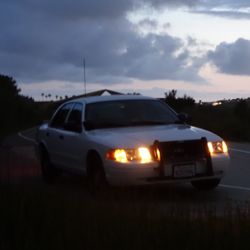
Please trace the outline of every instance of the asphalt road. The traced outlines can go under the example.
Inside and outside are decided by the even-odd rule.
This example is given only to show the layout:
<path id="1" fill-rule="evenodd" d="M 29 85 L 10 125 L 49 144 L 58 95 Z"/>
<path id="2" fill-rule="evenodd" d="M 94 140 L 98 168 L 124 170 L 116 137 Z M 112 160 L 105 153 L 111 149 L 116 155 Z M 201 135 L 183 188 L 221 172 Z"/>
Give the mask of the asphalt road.
<path id="1" fill-rule="evenodd" d="M 202 205 L 207 202 L 218 207 L 225 207 L 229 203 L 238 206 L 250 208 L 250 143 L 233 143 L 229 143 L 229 151 L 231 159 L 229 170 L 219 186 L 215 190 L 203 192 L 195 190 L 190 184 L 172 185 L 168 188 L 172 198 L 173 193 L 177 195 L 177 201 L 187 201 L 197 205 Z M 14 181 L 21 182 L 34 179 L 39 182 L 42 182 L 39 162 L 35 154 L 34 145 L 35 129 L 31 129 L 12 136 L 7 138 L 2 144 L 0 152 L 0 182 L 6 182 L 10 183 Z M 75 189 L 82 189 L 76 184 L 75 179 L 70 181 L 64 179 L 59 185 L 65 188 L 74 186 Z M 161 198 L 165 197 L 165 192 Z"/>
<path id="2" fill-rule="evenodd" d="M 217 192 L 221 193 L 223 196 L 236 201 L 250 201 L 250 143 L 233 143 L 229 143 L 230 163 L 229 171 L 223 179 L 219 187 L 218 188 Z"/>

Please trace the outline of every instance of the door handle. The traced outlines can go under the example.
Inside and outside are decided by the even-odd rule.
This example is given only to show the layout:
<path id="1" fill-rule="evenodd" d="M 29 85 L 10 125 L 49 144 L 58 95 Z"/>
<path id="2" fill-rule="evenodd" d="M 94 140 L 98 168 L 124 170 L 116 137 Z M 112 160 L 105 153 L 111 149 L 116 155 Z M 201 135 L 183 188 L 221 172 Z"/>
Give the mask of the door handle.
<path id="1" fill-rule="evenodd" d="M 63 135 L 59 135 L 59 137 L 62 141 L 64 138 L 64 136 Z"/>

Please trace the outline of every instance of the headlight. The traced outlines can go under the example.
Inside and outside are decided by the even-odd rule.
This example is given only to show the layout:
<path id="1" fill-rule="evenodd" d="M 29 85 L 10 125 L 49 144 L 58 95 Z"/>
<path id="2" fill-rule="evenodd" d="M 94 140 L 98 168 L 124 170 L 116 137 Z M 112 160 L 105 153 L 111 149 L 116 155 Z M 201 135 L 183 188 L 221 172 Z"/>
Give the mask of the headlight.
<path id="1" fill-rule="evenodd" d="M 210 154 L 226 153 L 228 152 L 228 148 L 225 142 L 224 141 L 220 141 L 218 142 L 208 142 L 207 144 Z"/>
<path id="2" fill-rule="evenodd" d="M 108 151 L 107 156 L 106 154 L 107 159 L 112 160 L 119 162 L 124 163 L 135 161 L 142 163 L 149 163 L 153 161 L 153 157 L 152 156 L 149 148 L 145 147 L 140 147 L 136 149 L 115 149 Z"/>

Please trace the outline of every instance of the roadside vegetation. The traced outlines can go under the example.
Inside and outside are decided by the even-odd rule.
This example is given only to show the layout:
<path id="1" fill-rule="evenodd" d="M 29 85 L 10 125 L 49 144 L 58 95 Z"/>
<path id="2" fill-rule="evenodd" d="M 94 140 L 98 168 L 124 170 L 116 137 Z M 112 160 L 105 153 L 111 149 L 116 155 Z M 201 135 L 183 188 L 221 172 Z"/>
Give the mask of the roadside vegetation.
<path id="1" fill-rule="evenodd" d="M 192 97 L 185 95 L 182 97 L 177 97 L 177 90 L 171 90 L 166 92 L 163 100 L 178 112 L 187 112 L 192 119 L 187 123 L 213 131 L 227 140 L 250 142 L 250 98 L 246 99 L 242 99 L 224 100 L 218 101 L 216 107 L 211 103 L 203 103 L 199 100 L 198 104 Z M 16 82 L 12 77 L 0 75 L 0 113 L 1 117 L 0 130 L 0 140 L 4 137 L 15 132 L 39 125 L 43 121 L 49 119 L 56 107 L 65 100 L 61 97 L 55 95 L 55 100 L 46 100 L 52 97 L 50 94 L 46 95 L 43 93 L 41 94 L 42 98 L 47 98 L 44 101 L 36 102 L 32 98 L 21 95 L 20 90 L 17 86 Z M 66 100 L 69 97 L 65 95 Z"/>
<path id="2" fill-rule="evenodd" d="M 35 124 L 38 120 L 40 115 L 38 106 L 33 99 L 20 95 L 20 90 L 17 86 L 16 82 L 13 78 L 6 76 L 0 75 L 0 115 L 1 119 L 0 126 L 0 139 L 7 135 L 26 128 Z"/>
<path id="3" fill-rule="evenodd" d="M 195 250 L 218 249 L 249 249 L 250 223 L 250 217 L 248 204 L 241 210 L 227 206 L 220 215 L 216 215 L 217 210 L 198 203 L 189 204 L 188 200 L 194 200 L 195 197 L 184 197 L 184 194 L 165 189 L 155 191 L 149 190 L 117 190 L 97 196 L 90 195 L 86 190 L 84 185 L 56 186 L 46 186 L 41 183 L 20 185 L 1 186 L 0 227 L 0 249 L 8 250 L 39 249 L 63 250 L 70 249 L 122 249 L 127 250 L 150 249 L 190 249 Z"/>
<path id="4" fill-rule="evenodd" d="M 250 98 L 244 99 L 222 100 L 217 101 L 213 103 L 201 103 L 203 102 L 196 103 L 194 99 L 186 95 L 182 97 L 177 97 L 177 90 L 172 90 L 165 94 L 165 101 L 174 109 L 178 112 L 183 112 L 189 114 L 190 118 L 189 124 L 209 130 L 219 135 L 225 139 L 229 141 L 235 141 L 250 142 Z"/>
<path id="5" fill-rule="evenodd" d="M 50 113 L 51 107 L 53 105 L 47 104 L 42 104 L 35 102 L 32 98 L 21 95 L 21 89 L 19 89 L 16 82 L 13 78 L 8 76 L 0 75 L 0 115 L 1 119 L 0 126 L 0 140 L 6 136 L 25 129 L 36 126 L 42 122 L 42 120 L 47 118 Z"/>

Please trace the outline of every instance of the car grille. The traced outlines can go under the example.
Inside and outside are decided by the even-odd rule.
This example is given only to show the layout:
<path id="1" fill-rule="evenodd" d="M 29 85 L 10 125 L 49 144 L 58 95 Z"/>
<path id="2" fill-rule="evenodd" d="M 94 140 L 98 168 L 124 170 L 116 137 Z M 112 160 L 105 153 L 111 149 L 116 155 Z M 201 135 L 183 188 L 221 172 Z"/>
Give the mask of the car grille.
<path id="1" fill-rule="evenodd" d="M 213 175 L 213 171 L 211 157 L 207 145 L 207 138 L 202 138 L 199 140 L 190 140 L 180 141 L 160 142 L 156 141 L 153 147 L 160 150 L 161 159 L 158 170 L 159 170 L 159 174 L 160 178 L 166 178 L 166 168 L 170 169 L 169 171 L 173 174 L 173 170 L 174 166 L 181 165 L 188 165 L 192 164 L 197 165 L 195 164 L 199 162 L 205 165 L 205 172 L 201 173 L 196 172 L 195 177 L 202 176 L 209 176 Z"/>
<path id="2" fill-rule="evenodd" d="M 163 161 L 169 163 L 177 163 L 194 161 L 207 159 L 208 155 L 208 152 L 206 146 L 206 142 L 205 138 L 200 140 L 192 140 L 182 141 L 160 142 L 158 146 L 160 150 L 162 158 Z"/>

